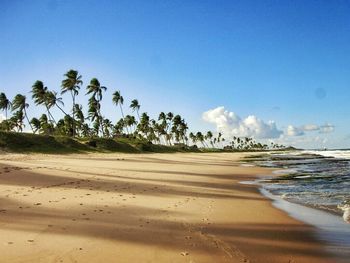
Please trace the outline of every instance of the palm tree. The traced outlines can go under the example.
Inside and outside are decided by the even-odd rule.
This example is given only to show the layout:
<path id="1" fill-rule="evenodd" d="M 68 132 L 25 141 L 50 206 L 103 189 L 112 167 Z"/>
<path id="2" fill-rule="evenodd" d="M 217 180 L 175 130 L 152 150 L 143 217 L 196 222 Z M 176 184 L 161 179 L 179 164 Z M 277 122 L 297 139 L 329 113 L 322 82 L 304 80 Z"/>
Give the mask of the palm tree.
<path id="1" fill-rule="evenodd" d="M 52 134 L 54 129 L 53 124 L 49 121 L 47 116 L 46 114 L 42 114 L 42 115 L 39 120 L 40 122 L 40 129 L 42 133 L 47 134 Z"/>
<path id="2" fill-rule="evenodd" d="M 61 97 L 57 97 L 57 92 L 53 91 L 48 91 L 46 94 L 45 99 L 49 108 L 56 106 L 64 115 L 68 115 L 61 107 L 61 106 L 65 106 L 64 105 L 63 101 Z"/>
<path id="3" fill-rule="evenodd" d="M 29 106 L 30 105 L 26 102 L 26 98 L 24 95 L 18 94 L 14 97 L 12 104 L 12 108 L 13 110 L 17 110 L 20 112 L 24 113 L 24 116 L 27 120 L 33 132 L 34 132 L 33 128 L 29 120 L 26 110 Z M 20 122 L 23 123 L 23 121 Z"/>
<path id="4" fill-rule="evenodd" d="M 75 122 L 74 118 L 75 112 L 74 113 L 75 98 L 79 93 L 79 91 L 80 87 L 83 83 L 81 79 L 82 77 L 83 76 L 79 75 L 78 71 L 70 69 L 64 76 L 67 77 L 63 80 L 61 85 L 62 89 L 61 94 L 63 94 L 67 92 L 70 92 L 72 97 L 72 107 L 73 131 L 72 135 L 74 138 L 75 134 Z"/>
<path id="5" fill-rule="evenodd" d="M 212 139 L 213 137 L 213 133 L 210 131 L 208 131 L 205 137 L 208 139 L 212 147 L 214 148 Z"/>
<path id="6" fill-rule="evenodd" d="M 101 101 L 103 96 L 102 97 L 103 91 L 105 91 L 108 89 L 104 86 L 101 86 L 101 85 L 97 78 L 92 78 L 94 79 L 91 79 L 90 83 L 87 87 L 88 92 L 87 93 L 87 94 L 91 94 L 95 97 L 97 101 Z"/>
<path id="7" fill-rule="evenodd" d="M 196 134 L 195 136 L 193 132 L 190 132 L 189 135 L 189 137 L 192 141 L 194 145 L 196 145 L 197 139 Z"/>
<path id="8" fill-rule="evenodd" d="M 125 126 L 124 119 L 122 118 L 114 125 L 113 130 L 114 128 L 114 136 L 121 135 L 123 132 L 123 130 Z"/>
<path id="9" fill-rule="evenodd" d="M 0 109 L 4 111 L 5 111 L 5 117 L 7 121 L 7 114 L 8 110 L 10 110 L 12 105 L 10 101 L 6 96 L 5 93 L 0 93 Z"/>
<path id="10" fill-rule="evenodd" d="M 130 115 L 126 115 L 124 119 L 125 127 L 130 127 L 130 131 L 132 132 L 132 127 L 136 125 L 137 122 L 136 121 L 134 116 Z"/>
<path id="11" fill-rule="evenodd" d="M 47 95 L 48 90 L 47 88 L 42 81 L 37 80 L 33 85 L 32 88 L 32 99 L 33 99 L 35 104 L 38 105 L 44 105 L 48 114 L 49 120 L 50 121 L 55 121 L 53 117 L 50 112 L 46 95 Z"/>
<path id="12" fill-rule="evenodd" d="M 100 104 L 96 99 L 93 95 L 89 100 L 88 103 L 88 113 L 91 120 L 93 123 L 95 120 L 95 124 L 94 126 L 96 131 L 96 128 L 97 126 L 97 132 L 98 134 L 99 127 L 98 128 L 97 125 L 99 126 L 100 123 L 100 119 L 99 112 Z"/>
<path id="13" fill-rule="evenodd" d="M 108 119 L 107 118 L 103 120 L 104 126 L 103 124 L 104 128 L 103 135 L 108 138 L 110 137 L 110 131 L 113 127 L 112 122 Z"/>
<path id="14" fill-rule="evenodd" d="M 139 124 L 138 123 L 137 129 L 141 134 L 141 136 L 143 136 L 147 138 L 150 131 L 150 127 L 149 122 L 150 122 L 150 118 L 147 113 L 142 113 Z"/>
<path id="15" fill-rule="evenodd" d="M 76 124 L 79 126 L 77 128 L 78 132 L 78 133 L 83 130 L 83 126 L 85 121 L 85 118 L 82 110 L 82 108 L 83 110 L 82 105 L 76 104 L 74 106 L 75 112 L 75 116 L 74 116 L 76 120 Z"/>
<path id="16" fill-rule="evenodd" d="M 10 119 L 9 122 L 11 123 L 9 123 L 11 127 L 7 127 L 11 130 L 15 128 L 17 128 L 17 131 L 23 131 L 23 120 L 24 118 L 23 111 L 19 110 L 17 111 L 16 111 Z"/>
<path id="17" fill-rule="evenodd" d="M 196 134 L 196 138 L 198 142 L 199 140 L 202 144 L 204 148 L 205 147 L 204 142 L 204 137 L 202 133 L 201 132 L 197 132 Z"/>
<path id="18" fill-rule="evenodd" d="M 184 119 L 182 120 L 181 121 L 179 125 L 179 129 L 178 127 L 180 135 L 180 136 L 182 139 L 184 144 L 186 144 L 186 135 L 188 128 L 187 124 Z"/>
<path id="19" fill-rule="evenodd" d="M 120 92 L 121 91 L 115 91 L 113 94 L 112 100 L 115 105 L 118 106 L 119 104 L 121 113 L 123 119 L 124 119 L 124 115 L 123 111 L 122 106 L 124 102 L 124 99 Z M 126 126 L 127 132 L 128 133 L 129 133 L 128 129 Z"/>
<path id="20" fill-rule="evenodd" d="M 105 91 L 108 89 L 104 86 L 101 86 L 101 85 L 97 78 L 92 78 L 94 79 L 91 79 L 90 83 L 87 87 L 88 92 L 86 93 L 92 95 L 91 99 L 93 98 L 96 100 L 97 104 L 95 105 L 99 106 L 96 108 L 98 117 L 97 119 L 100 126 L 101 124 L 101 130 L 103 135 L 104 126 L 103 128 L 104 123 L 103 122 L 103 118 L 101 112 L 101 105 L 100 103 L 103 97 L 103 91 Z M 97 126 L 97 121 L 96 123 L 96 128 Z"/>
<path id="21" fill-rule="evenodd" d="M 134 112 L 136 110 L 138 117 L 138 118 L 140 122 L 139 109 L 140 109 L 140 105 L 137 99 L 135 99 L 131 101 L 130 109 L 131 107 Z"/>
<path id="22" fill-rule="evenodd" d="M 34 128 L 34 133 L 35 133 L 41 129 L 41 124 L 40 120 L 34 117 L 35 118 L 32 118 L 30 122 L 31 122 L 31 123 Z"/>

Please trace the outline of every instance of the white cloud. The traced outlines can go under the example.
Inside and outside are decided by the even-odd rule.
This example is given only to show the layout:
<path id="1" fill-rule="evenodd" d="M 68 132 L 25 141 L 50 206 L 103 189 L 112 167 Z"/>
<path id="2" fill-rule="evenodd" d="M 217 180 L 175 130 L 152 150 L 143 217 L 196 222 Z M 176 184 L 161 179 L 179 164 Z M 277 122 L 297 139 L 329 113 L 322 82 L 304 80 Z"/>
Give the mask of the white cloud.
<path id="1" fill-rule="evenodd" d="M 317 131 L 320 133 L 330 133 L 334 131 L 334 125 L 327 123 L 324 125 L 319 126 L 321 125 L 310 124 L 304 125 L 300 127 L 296 127 L 292 125 L 290 125 L 288 126 L 286 131 L 285 134 L 289 136 L 299 136 L 303 135 L 307 132 Z"/>
<path id="2" fill-rule="evenodd" d="M 325 125 L 320 126 L 319 132 L 322 133 L 330 133 L 334 131 L 334 125 L 329 124 L 325 124 Z"/>
<path id="3" fill-rule="evenodd" d="M 303 129 L 295 127 L 296 126 L 290 125 L 287 128 L 286 135 L 291 136 L 300 136 L 305 134 Z"/>
<path id="4" fill-rule="evenodd" d="M 218 132 L 222 132 L 226 136 L 232 136 L 251 137 L 263 139 L 272 138 L 278 138 L 283 132 L 277 128 L 277 127 L 274 121 L 265 122 L 253 115 L 251 115 L 243 119 L 233 112 L 228 112 L 223 106 L 213 109 L 209 110 L 203 113 L 202 117 L 204 121 L 215 124 Z"/>
<path id="5" fill-rule="evenodd" d="M 316 131 L 320 129 L 321 128 L 317 125 L 313 124 L 307 124 L 303 126 L 302 125 L 302 130 L 305 131 Z"/>

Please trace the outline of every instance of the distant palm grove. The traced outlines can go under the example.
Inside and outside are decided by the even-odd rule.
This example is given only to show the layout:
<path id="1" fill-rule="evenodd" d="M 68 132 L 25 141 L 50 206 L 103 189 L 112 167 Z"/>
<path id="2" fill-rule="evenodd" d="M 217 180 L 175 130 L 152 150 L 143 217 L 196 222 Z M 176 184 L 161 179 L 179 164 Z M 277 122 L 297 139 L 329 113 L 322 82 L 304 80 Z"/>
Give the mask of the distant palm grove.
<path id="1" fill-rule="evenodd" d="M 273 143 L 269 145 L 258 143 L 251 138 L 233 137 L 231 141 L 225 141 L 220 132 L 216 136 L 210 131 L 204 132 L 188 132 L 188 125 L 181 116 L 170 112 L 160 112 L 156 119 L 152 119 L 146 112 L 140 112 L 141 106 L 137 99 L 132 100 L 129 105 L 135 115 L 124 115 L 123 108 L 125 101 L 120 91 L 115 91 L 111 99 L 120 112 L 120 119 L 114 123 L 102 115 L 102 100 L 107 87 L 101 85 L 98 79 L 92 78 L 86 88 L 85 96 L 89 96 L 87 110 L 83 111 L 83 106 L 76 103 L 76 99 L 83 86 L 82 76 L 75 70 L 69 70 L 62 81 L 60 93 L 48 89 L 41 80 L 37 80 L 32 86 L 31 92 L 33 101 L 36 106 L 42 106 L 45 112 L 41 116 L 29 118 L 28 111 L 29 105 L 27 97 L 18 93 L 12 100 L 8 99 L 5 93 L 0 92 L 0 109 L 4 111 L 5 119 L 0 124 L 0 130 L 22 132 L 26 122 L 34 134 L 38 134 L 68 136 L 78 138 L 92 138 L 96 137 L 117 138 L 121 137 L 148 141 L 150 143 L 169 145 L 198 146 L 206 148 L 220 148 L 240 150 L 269 149 L 279 149 L 285 147 Z M 68 111 L 64 106 L 63 98 L 59 96 L 69 94 L 73 107 Z M 63 114 L 59 119 L 52 115 L 52 108 L 56 108 Z"/>

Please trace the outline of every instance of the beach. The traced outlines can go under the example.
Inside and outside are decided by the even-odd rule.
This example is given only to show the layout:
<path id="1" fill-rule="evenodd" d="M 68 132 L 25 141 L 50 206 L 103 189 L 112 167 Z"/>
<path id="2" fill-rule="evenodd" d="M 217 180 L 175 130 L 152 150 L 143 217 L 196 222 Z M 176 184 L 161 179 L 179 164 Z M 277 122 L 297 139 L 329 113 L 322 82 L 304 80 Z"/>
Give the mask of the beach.
<path id="1" fill-rule="evenodd" d="M 325 245 L 315 237 L 315 228 L 292 218 L 286 213 L 274 207 L 269 199 L 263 196 L 255 185 L 240 183 L 265 175 L 270 175 L 272 170 L 267 168 L 244 166 L 238 161 L 246 154 L 240 153 L 187 153 L 165 154 L 75 154 L 69 155 L 15 154 L 2 153 L 0 159 L 0 262 L 270 262 L 336 262 L 334 257 L 326 252 Z"/>

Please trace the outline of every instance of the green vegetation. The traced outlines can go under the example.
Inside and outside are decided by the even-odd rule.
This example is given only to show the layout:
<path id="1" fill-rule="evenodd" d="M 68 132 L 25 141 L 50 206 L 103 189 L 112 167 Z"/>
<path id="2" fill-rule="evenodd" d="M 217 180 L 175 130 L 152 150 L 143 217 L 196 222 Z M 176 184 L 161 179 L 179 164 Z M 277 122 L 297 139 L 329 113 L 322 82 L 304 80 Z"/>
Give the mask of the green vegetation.
<path id="1" fill-rule="evenodd" d="M 93 138 L 89 139 L 75 138 L 64 136 L 56 136 L 37 134 L 26 133 L 6 132 L 0 131 L 0 148 L 6 151 L 25 153 L 53 153 L 57 154 L 74 153 L 102 152 L 106 153 L 111 152 L 134 153 L 140 153 L 155 152 L 160 153 L 183 152 L 199 152 L 198 148 L 181 145 L 168 146 L 151 144 L 151 143 L 137 139 L 119 138 L 121 139 L 101 138 Z"/>
<path id="2" fill-rule="evenodd" d="M 1 139 L 1 147 L 14 151 L 28 151 L 51 152 L 58 148 L 61 152 L 92 151 L 98 150 L 107 151 L 136 152 L 148 151 L 153 152 L 198 151 L 197 147 L 201 147 L 201 151 L 251 151 L 273 149 L 281 149 L 285 147 L 272 143 L 268 145 L 255 142 L 252 138 L 233 137 L 231 142 L 225 140 L 220 132 L 215 135 L 210 131 L 204 133 L 200 131 L 187 133 L 189 128 L 184 118 L 172 112 L 161 112 L 156 119 L 152 119 L 146 112 L 140 113 L 141 105 L 137 99 L 133 99 L 130 104 L 130 109 L 138 116 L 124 115 L 123 109 L 124 99 L 120 91 L 115 91 L 111 99 L 115 105 L 120 108 L 121 118 L 114 123 L 103 115 L 102 106 L 102 101 L 107 88 L 100 83 L 98 79 L 92 78 L 86 88 L 86 95 L 90 96 L 88 100 L 87 112 L 84 112 L 83 105 L 77 104 L 76 100 L 83 85 L 82 77 L 77 70 L 69 70 L 64 76 L 61 85 L 61 95 L 70 94 L 71 110 L 66 112 L 63 100 L 56 91 L 50 91 L 41 80 L 35 81 L 31 88 L 32 100 L 37 107 L 41 106 L 44 111 L 41 115 L 30 119 L 28 115 L 29 104 L 27 97 L 21 94 L 17 94 L 12 101 L 1 91 L 0 96 L 0 108 L 5 114 L 5 119 L 0 123 Z M 54 118 L 52 111 L 55 107 L 62 114 L 61 118 Z M 33 134 L 24 134 L 23 129 L 28 124 Z"/>

